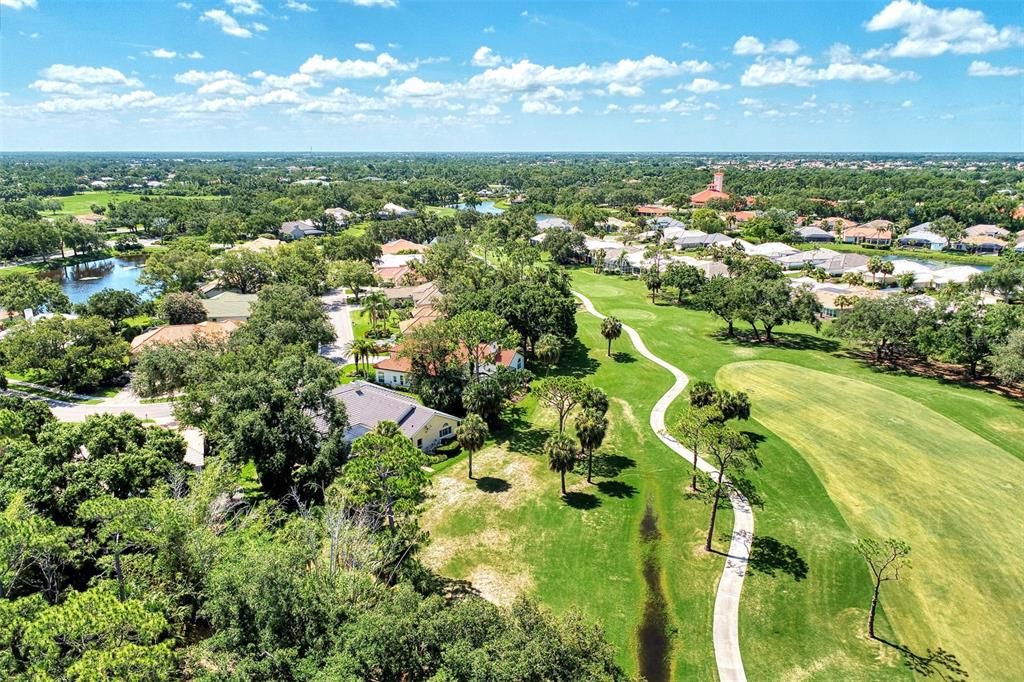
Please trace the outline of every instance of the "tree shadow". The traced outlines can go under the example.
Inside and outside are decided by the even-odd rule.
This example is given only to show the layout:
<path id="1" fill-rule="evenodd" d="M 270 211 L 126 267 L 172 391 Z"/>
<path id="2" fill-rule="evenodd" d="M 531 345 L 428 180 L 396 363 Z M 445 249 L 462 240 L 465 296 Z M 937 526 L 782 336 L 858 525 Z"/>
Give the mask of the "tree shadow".
<path id="1" fill-rule="evenodd" d="M 747 437 L 755 445 L 759 445 L 766 441 L 766 437 L 762 434 L 750 431 L 744 430 L 740 432 Z"/>
<path id="2" fill-rule="evenodd" d="M 840 349 L 840 345 L 838 341 L 811 334 L 801 333 L 789 333 L 773 331 L 773 341 L 768 343 L 762 332 L 760 340 L 750 332 L 737 327 L 735 336 L 729 337 L 727 329 L 722 329 L 710 335 L 723 344 L 751 347 L 776 348 L 791 350 L 814 350 L 829 353 L 833 353 Z"/>
<path id="3" fill-rule="evenodd" d="M 503 479 L 495 477 L 486 476 L 476 479 L 476 487 L 481 491 L 487 493 L 502 493 L 510 490 L 511 484 L 507 481 Z"/>
<path id="4" fill-rule="evenodd" d="M 629 483 L 615 480 L 605 480 L 597 483 L 597 487 L 601 493 L 610 497 L 621 499 L 633 497 L 637 492 L 637 488 Z"/>
<path id="5" fill-rule="evenodd" d="M 949 682 L 964 682 L 969 676 L 968 672 L 963 668 L 955 655 L 940 647 L 934 649 L 928 648 L 924 655 L 918 654 L 907 647 L 876 636 L 876 640 L 901 652 L 906 666 L 922 677 L 934 677 Z"/>
<path id="6" fill-rule="evenodd" d="M 509 450 L 517 453 L 535 455 L 541 453 L 545 442 L 550 434 L 548 430 L 534 427 L 526 418 L 526 410 L 522 406 L 516 405 L 508 408 L 503 412 L 505 427 L 495 434 L 495 440 L 508 446 Z"/>
<path id="7" fill-rule="evenodd" d="M 627 364 L 634 363 L 637 361 L 635 356 L 633 354 L 623 351 L 617 351 L 612 354 L 613 360 L 617 363 Z"/>
<path id="8" fill-rule="evenodd" d="M 563 497 L 567 505 L 576 509 L 586 510 L 593 509 L 601 505 L 601 501 L 597 496 L 587 493 L 574 491 L 566 493 Z"/>
<path id="9" fill-rule="evenodd" d="M 749 563 L 751 568 L 764 574 L 773 577 L 778 573 L 783 573 L 791 576 L 798 582 L 806 578 L 809 568 L 807 562 L 799 556 L 797 549 L 770 536 L 756 535 L 751 546 Z"/>
<path id="10" fill-rule="evenodd" d="M 634 459 L 621 455 L 604 453 L 606 454 L 595 454 L 593 460 L 593 475 L 603 478 L 614 478 L 620 474 L 623 470 L 635 467 L 636 463 Z"/>
<path id="11" fill-rule="evenodd" d="M 556 375 L 567 375 L 582 378 L 594 374 L 600 366 L 600 362 L 589 356 L 589 349 L 579 339 L 574 337 L 563 347 L 559 365 L 551 374 Z"/>

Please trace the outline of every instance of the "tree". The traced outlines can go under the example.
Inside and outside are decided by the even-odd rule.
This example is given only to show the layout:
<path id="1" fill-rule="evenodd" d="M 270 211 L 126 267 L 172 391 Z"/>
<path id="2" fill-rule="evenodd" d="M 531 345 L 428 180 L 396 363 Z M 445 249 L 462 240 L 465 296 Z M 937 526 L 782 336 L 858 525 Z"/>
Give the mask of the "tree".
<path id="1" fill-rule="evenodd" d="M 882 583 L 889 581 L 899 580 L 901 571 L 910 568 L 910 547 L 904 542 L 893 538 L 889 538 L 881 542 L 871 538 L 861 538 L 856 545 L 857 550 L 867 562 L 872 575 L 873 583 L 873 590 L 868 619 L 868 635 L 873 639 L 877 639 L 875 632 L 875 623 L 877 607 Z"/>
<path id="2" fill-rule="evenodd" d="M 585 252 L 583 233 L 569 230 L 557 229 L 551 229 L 546 232 L 546 237 L 542 243 L 542 249 L 550 253 L 553 261 L 561 265 L 566 265 L 577 262 Z"/>
<path id="3" fill-rule="evenodd" d="M 905 294 L 898 294 L 881 299 L 861 298 L 847 311 L 835 320 L 828 331 L 832 335 L 872 347 L 875 364 L 885 361 L 894 362 L 898 356 L 919 350 L 922 336 L 932 325 L 934 314 L 927 306 Z"/>
<path id="4" fill-rule="evenodd" d="M 231 338 L 236 343 L 299 345 L 315 352 L 322 345 L 335 341 L 334 329 L 327 317 L 320 299 L 309 294 L 307 290 L 297 285 L 271 284 L 262 288 L 252 306 L 249 319 Z"/>
<path id="5" fill-rule="evenodd" d="M 1006 341 L 1012 331 L 1020 328 L 1024 316 L 1013 306 L 1002 303 L 987 306 L 978 294 L 954 294 L 938 312 L 937 324 L 924 334 L 924 347 L 942 360 L 966 366 L 969 377 L 974 378 L 978 375 L 978 367 L 992 354 L 995 349 Z"/>
<path id="6" fill-rule="evenodd" d="M 884 262 L 880 256 L 872 256 L 869 261 L 866 267 L 872 276 L 871 283 L 873 286 L 876 282 L 877 274 L 882 271 L 883 262 Z"/>
<path id="7" fill-rule="evenodd" d="M 481 366 L 486 363 L 492 363 L 502 348 L 514 346 L 515 342 L 510 335 L 507 322 L 495 313 L 477 310 L 471 310 L 457 314 L 449 321 L 447 328 L 454 339 L 465 349 L 470 361 L 470 376 L 478 379 Z"/>
<path id="8" fill-rule="evenodd" d="M 460 423 L 456 430 L 456 437 L 461 448 L 468 453 L 468 477 L 473 480 L 473 454 L 482 448 L 488 435 L 488 426 L 479 415 L 471 413 Z"/>
<path id="9" fill-rule="evenodd" d="M 1009 303 L 1015 302 L 1024 290 L 1024 253 L 1019 253 L 1011 249 L 1006 249 L 989 271 L 980 273 L 970 279 L 969 285 L 972 289 L 989 292 L 1001 296 Z"/>
<path id="10" fill-rule="evenodd" d="M 57 283 L 26 272 L 15 271 L 0 274 L 0 309 L 18 313 L 30 308 L 34 312 L 69 312 L 71 308 L 70 300 Z"/>
<path id="11" fill-rule="evenodd" d="M 580 379 L 569 376 L 556 376 L 543 379 L 535 388 L 539 401 L 557 412 L 559 419 L 559 434 L 563 433 L 565 420 L 573 408 L 577 406 L 584 396 L 586 386 Z"/>
<path id="12" fill-rule="evenodd" d="M 603 319 L 601 325 L 601 334 L 607 341 L 607 354 L 611 358 L 611 351 L 612 341 L 617 339 L 621 336 L 623 329 L 622 324 L 617 318 L 608 316 Z"/>
<path id="13" fill-rule="evenodd" d="M 606 434 L 608 425 L 606 417 L 602 414 L 594 410 L 585 410 L 577 415 L 575 423 L 577 436 L 582 450 L 588 457 L 587 472 L 587 482 L 592 484 L 592 467 L 594 450 L 600 447 Z"/>
<path id="14" fill-rule="evenodd" d="M 492 425 L 497 423 L 506 397 L 501 385 L 497 380 L 491 377 L 487 377 L 478 381 L 469 383 L 462 391 L 462 403 L 467 412 L 478 415 L 488 423 Z"/>
<path id="15" fill-rule="evenodd" d="M 706 208 L 698 208 L 693 211 L 690 217 L 690 229 L 702 231 L 709 234 L 725 232 L 726 224 L 719 216 L 717 211 Z"/>
<path id="16" fill-rule="evenodd" d="M 572 470 L 575 465 L 577 457 L 577 451 L 575 443 L 572 438 L 560 432 L 550 436 L 545 443 L 544 451 L 548 459 L 550 470 L 559 472 L 561 480 L 561 494 L 566 495 L 565 477 L 566 473 Z"/>
<path id="17" fill-rule="evenodd" d="M 303 287 L 310 295 L 320 295 L 325 290 L 329 272 L 326 259 L 319 246 L 311 239 L 304 239 L 278 247 L 274 252 L 273 264 L 274 278 L 277 283 Z"/>
<path id="18" fill-rule="evenodd" d="M 132 291 L 111 289 L 107 288 L 93 294 L 80 309 L 81 314 L 101 317 L 115 324 L 119 323 L 127 318 L 137 316 L 140 312 L 143 300 Z"/>
<path id="19" fill-rule="evenodd" d="M 597 387 L 588 387 L 584 386 L 583 394 L 580 400 L 580 405 L 583 410 L 592 411 L 602 416 L 606 415 L 609 408 L 609 402 L 607 394 L 601 389 Z"/>
<path id="20" fill-rule="evenodd" d="M 377 343 L 371 339 L 364 338 L 360 339 L 355 339 L 347 345 L 346 351 L 354 357 L 357 373 L 359 370 L 360 362 L 364 363 L 364 375 L 369 375 L 369 358 L 379 353 L 380 349 Z"/>
<path id="21" fill-rule="evenodd" d="M 236 289 L 242 293 L 249 294 L 258 292 L 260 288 L 271 281 L 273 277 L 272 263 L 269 257 L 262 253 L 246 249 L 235 249 L 225 253 L 218 259 L 217 264 L 220 279 L 225 288 Z"/>
<path id="22" fill-rule="evenodd" d="M 1010 333 L 1005 343 L 993 348 L 992 362 L 993 374 L 1005 385 L 1024 382 L 1024 329 L 1019 329 Z"/>
<path id="23" fill-rule="evenodd" d="M 563 341 L 558 336 L 548 333 L 541 336 L 538 340 L 534 349 L 534 353 L 539 361 L 550 368 L 557 366 L 561 355 Z"/>
<path id="24" fill-rule="evenodd" d="M 195 324 L 206 320 L 206 310 L 200 298 L 192 293 L 180 292 L 172 292 L 162 297 L 159 307 L 161 317 L 167 319 L 169 324 L 173 325 L 186 324 Z"/>
<path id="25" fill-rule="evenodd" d="M 175 239 L 166 249 L 153 253 L 147 260 L 139 280 L 143 284 L 162 293 L 195 291 L 201 283 L 208 280 L 213 270 L 213 260 L 207 243 L 199 239 L 190 237 Z"/>
<path id="26" fill-rule="evenodd" d="M 728 336 L 735 337 L 734 322 L 738 313 L 739 303 L 733 279 L 719 276 L 710 278 L 697 294 L 697 306 L 701 309 L 711 312 L 723 319 L 728 324 Z"/>
<path id="27" fill-rule="evenodd" d="M 426 463 L 426 458 L 407 437 L 400 433 L 387 435 L 375 430 L 357 438 L 352 445 L 352 458 L 342 470 L 341 483 L 351 504 L 368 511 L 377 520 L 385 519 L 390 530 L 395 531 L 402 517 L 413 515 L 422 501 L 429 481 L 423 469 Z"/>
<path id="28" fill-rule="evenodd" d="M 697 440 L 702 450 L 714 466 L 716 470 L 712 489 L 709 494 L 711 506 L 711 511 L 705 545 L 705 550 L 711 552 L 717 513 L 724 490 L 727 473 L 739 473 L 748 465 L 758 465 L 755 447 L 747 436 L 721 423 L 709 422 L 701 428 Z"/>
<path id="29" fill-rule="evenodd" d="M 0 354 L 6 358 L 8 369 L 20 373 L 34 373 L 39 381 L 75 391 L 90 390 L 113 380 L 124 372 L 128 365 L 128 343 L 114 335 L 108 321 L 98 317 L 85 317 L 77 319 L 55 317 L 23 325 L 9 333 L 0 343 Z"/>
<path id="30" fill-rule="evenodd" d="M 363 303 L 363 309 L 369 314 L 371 322 L 371 331 L 376 332 L 379 323 L 382 327 L 382 332 L 387 332 L 388 323 L 393 307 L 391 302 L 383 292 L 379 291 L 375 291 L 364 298 Z"/>
<path id="31" fill-rule="evenodd" d="M 672 262 L 667 265 L 663 278 L 664 285 L 677 290 L 677 303 L 682 305 L 685 296 L 694 294 L 699 291 L 706 281 L 706 278 L 703 271 L 692 265 L 676 262 Z"/>
<path id="32" fill-rule="evenodd" d="M 331 263 L 329 269 L 330 273 L 329 282 L 332 286 L 341 286 L 347 288 L 354 294 L 356 304 L 360 303 L 360 295 L 365 287 L 372 286 L 375 282 L 372 266 L 364 261 L 350 260 L 344 260 Z"/>
<path id="33" fill-rule="evenodd" d="M 910 291 L 914 286 L 916 277 L 914 273 L 910 272 L 901 274 L 897 278 L 897 285 L 906 291 Z"/>

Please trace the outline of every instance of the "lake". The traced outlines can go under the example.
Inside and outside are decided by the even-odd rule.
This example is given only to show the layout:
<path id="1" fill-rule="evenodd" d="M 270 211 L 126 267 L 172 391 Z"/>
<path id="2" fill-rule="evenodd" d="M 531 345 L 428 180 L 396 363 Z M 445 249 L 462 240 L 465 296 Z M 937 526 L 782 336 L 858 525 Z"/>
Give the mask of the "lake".
<path id="1" fill-rule="evenodd" d="M 45 271 L 40 275 L 58 283 L 73 303 L 83 303 L 92 295 L 106 288 L 128 290 L 145 297 L 146 292 L 138 279 L 147 256 L 138 255 L 111 258 Z"/>
<path id="2" fill-rule="evenodd" d="M 483 214 L 493 214 L 495 215 L 504 213 L 504 209 L 499 208 L 496 206 L 494 201 L 482 201 L 479 205 L 475 207 L 476 212 Z M 461 203 L 456 206 L 460 210 L 474 210 L 465 204 Z"/>

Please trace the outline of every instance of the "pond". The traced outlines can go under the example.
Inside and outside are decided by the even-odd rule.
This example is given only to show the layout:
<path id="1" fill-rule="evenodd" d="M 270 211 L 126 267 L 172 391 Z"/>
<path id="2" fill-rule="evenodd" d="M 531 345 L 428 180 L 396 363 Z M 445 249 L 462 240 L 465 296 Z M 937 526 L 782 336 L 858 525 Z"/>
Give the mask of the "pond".
<path id="1" fill-rule="evenodd" d="M 73 303 L 83 303 L 92 295 L 106 288 L 128 290 L 145 297 L 147 292 L 138 279 L 147 256 L 137 255 L 111 258 L 45 271 L 40 275 L 58 283 Z"/>
<path id="2" fill-rule="evenodd" d="M 938 260 L 908 257 L 900 255 L 888 255 L 882 257 L 882 260 L 888 261 L 897 260 L 905 260 L 923 265 L 933 270 L 941 269 L 966 264 L 962 262 Z M 991 265 L 971 265 L 983 271 L 991 270 Z"/>
<path id="3" fill-rule="evenodd" d="M 476 212 L 483 214 L 491 214 L 496 215 L 504 213 L 504 209 L 497 207 L 494 201 L 483 201 L 475 207 Z M 463 203 L 457 205 L 458 210 L 474 210 Z"/>

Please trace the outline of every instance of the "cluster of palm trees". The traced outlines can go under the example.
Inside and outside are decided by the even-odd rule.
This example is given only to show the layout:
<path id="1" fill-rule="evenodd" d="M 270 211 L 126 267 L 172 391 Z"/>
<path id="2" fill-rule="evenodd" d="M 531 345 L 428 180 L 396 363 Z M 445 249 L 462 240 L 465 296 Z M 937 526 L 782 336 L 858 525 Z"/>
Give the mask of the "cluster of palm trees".
<path id="1" fill-rule="evenodd" d="M 362 372 L 364 376 L 369 376 L 370 358 L 381 355 L 385 352 L 385 348 L 372 339 L 366 338 L 355 339 L 346 345 L 346 350 L 355 360 L 356 373 L 359 373 L 362 364 Z"/>
<path id="2" fill-rule="evenodd" d="M 381 327 L 380 331 L 386 334 L 388 327 L 388 322 L 393 311 L 394 307 L 391 302 L 383 292 L 379 291 L 375 291 L 364 296 L 362 302 L 363 310 L 369 315 L 371 324 L 371 333 L 376 333 L 379 325 Z"/>
<path id="3" fill-rule="evenodd" d="M 893 262 L 884 260 L 878 256 L 874 256 L 869 259 L 867 266 L 868 273 L 869 271 L 872 276 L 872 282 L 873 286 L 876 282 L 877 274 L 890 275 L 894 272 L 895 267 Z"/>

